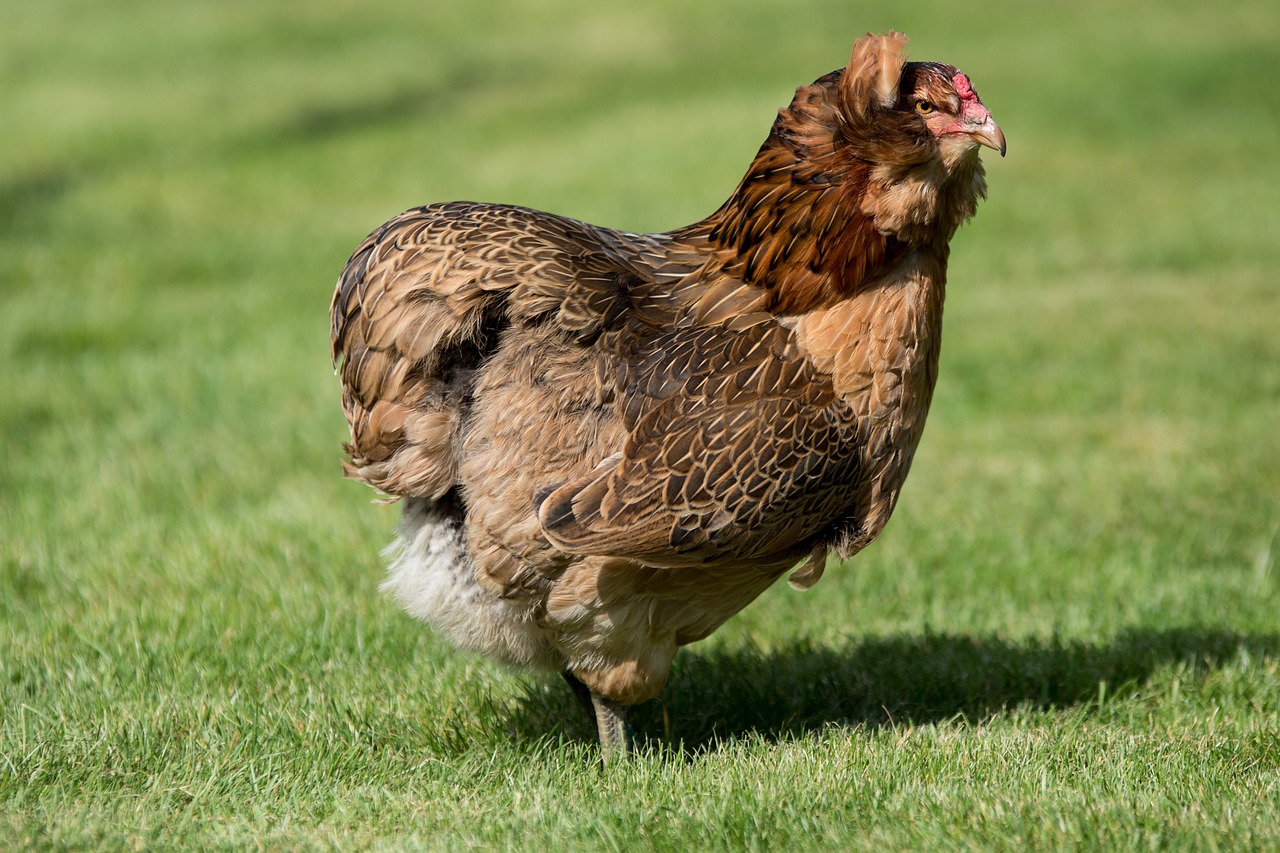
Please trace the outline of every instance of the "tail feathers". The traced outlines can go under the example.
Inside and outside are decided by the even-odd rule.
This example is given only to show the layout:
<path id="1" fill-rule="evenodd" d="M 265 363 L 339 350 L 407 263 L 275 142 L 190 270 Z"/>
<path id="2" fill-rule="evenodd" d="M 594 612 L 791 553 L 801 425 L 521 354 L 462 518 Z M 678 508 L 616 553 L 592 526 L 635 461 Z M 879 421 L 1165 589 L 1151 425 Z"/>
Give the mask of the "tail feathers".
<path id="1" fill-rule="evenodd" d="M 646 245 L 644 239 L 521 208 L 460 202 L 411 210 L 380 227 L 356 250 L 340 277 L 331 306 L 331 349 L 344 385 L 344 409 L 351 431 L 349 473 L 390 495 L 438 497 L 457 483 L 463 414 L 486 361 L 502 346 L 508 327 L 551 322 L 563 333 L 585 344 L 619 323 L 630 305 L 628 296 L 636 274 L 623 257 L 636 250 L 626 240 Z"/>

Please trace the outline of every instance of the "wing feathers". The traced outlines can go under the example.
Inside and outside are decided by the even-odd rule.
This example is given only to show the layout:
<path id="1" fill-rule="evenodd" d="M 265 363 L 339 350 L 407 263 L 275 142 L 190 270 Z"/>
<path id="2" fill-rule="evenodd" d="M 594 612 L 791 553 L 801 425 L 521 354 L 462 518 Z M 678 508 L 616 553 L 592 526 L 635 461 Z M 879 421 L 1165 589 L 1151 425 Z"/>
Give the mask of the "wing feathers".
<path id="1" fill-rule="evenodd" d="M 859 480 L 853 448 L 856 428 L 826 379 L 812 372 L 788 344 L 790 333 L 775 322 L 735 333 L 723 327 L 690 329 L 656 337 L 630 368 L 645 380 L 629 385 L 624 407 L 631 431 L 620 459 L 555 489 L 539 506 L 539 522 L 551 542 L 568 553 L 633 558 L 655 565 L 695 565 L 709 559 L 735 555 L 748 558 L 787 553 L 842 512 Z"/>

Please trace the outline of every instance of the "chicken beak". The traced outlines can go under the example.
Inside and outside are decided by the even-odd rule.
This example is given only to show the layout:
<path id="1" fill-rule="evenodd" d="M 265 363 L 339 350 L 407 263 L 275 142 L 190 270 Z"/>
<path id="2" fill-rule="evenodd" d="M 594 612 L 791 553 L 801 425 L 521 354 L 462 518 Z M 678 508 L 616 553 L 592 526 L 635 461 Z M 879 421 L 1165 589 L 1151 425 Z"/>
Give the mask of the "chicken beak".
<path id="1" fill-rule="evenodd" d="M 988 114 L 979 126 L 969 134 L 976 142 L 997 151 L 1003 157 L 1006 152 L 1006 141 L 1003 133 L 992 117 Z"/>

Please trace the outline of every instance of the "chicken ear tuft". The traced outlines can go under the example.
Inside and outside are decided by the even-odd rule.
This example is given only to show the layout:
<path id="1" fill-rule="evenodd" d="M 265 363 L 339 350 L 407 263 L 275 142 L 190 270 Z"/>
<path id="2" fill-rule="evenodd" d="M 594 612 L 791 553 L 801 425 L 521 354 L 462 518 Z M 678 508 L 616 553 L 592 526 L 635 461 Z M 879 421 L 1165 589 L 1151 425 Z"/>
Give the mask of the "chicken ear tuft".
<path id="1" fill-rule="evenodd" d="M 906 60 L 905 49 L 908 39 L 907 35 L 894 31 L 883 35 L 867 34 L 855 42 L 849 64 L 843 76 L 842 87 L 847 106 L 858 115 L 866 116 L 874 105 L 885 109 L 896 101 L 899 83 Z"/>

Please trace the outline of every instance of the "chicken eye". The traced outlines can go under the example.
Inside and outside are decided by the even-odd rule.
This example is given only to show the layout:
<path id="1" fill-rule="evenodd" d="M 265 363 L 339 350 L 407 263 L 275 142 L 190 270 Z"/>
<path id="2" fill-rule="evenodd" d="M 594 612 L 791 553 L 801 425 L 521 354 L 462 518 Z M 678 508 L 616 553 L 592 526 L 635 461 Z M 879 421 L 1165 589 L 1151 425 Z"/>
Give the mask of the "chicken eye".
<path id="1" fill-rule="evenodd" d="M 922 115 L 927 115 L 935 111 L 936 107 L 932 103 L 925 100 L 918 100 L 915 104 L 915 108 L 918 113 Z"/>

